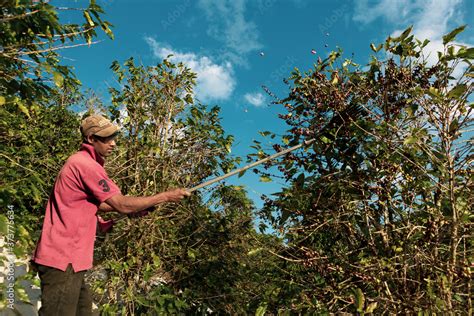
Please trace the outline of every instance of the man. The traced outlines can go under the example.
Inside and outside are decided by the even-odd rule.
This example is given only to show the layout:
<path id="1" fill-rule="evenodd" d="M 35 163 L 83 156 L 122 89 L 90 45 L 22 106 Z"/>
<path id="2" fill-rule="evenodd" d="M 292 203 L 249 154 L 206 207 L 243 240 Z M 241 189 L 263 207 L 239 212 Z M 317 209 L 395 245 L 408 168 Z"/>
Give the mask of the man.
<path id="1" fill-rule="evenodd" d="M 84 140 L 79 151 L 71 156 L 66 162 L 59 173 L 48 201 L 41 235 L 32 259 L 37 269 L 41 282 L 42 306 L 38 314 L 51 316 L 56 315 L 91 315 L 92 299 L 84 278 L 85 272 L 92 267 L 94 242 L 97 224 L 97 211 L 115 211 L 126 214 L 136 214 L 163 202 L 177 202 L 191 194 L 184 189 L 175 189 L 150 196 L 134 197 L 122 195 L 119 188 L 107 175 L 103 167 L 105 158 L 111 155 L 116 144 L 114 140 L 119 129 L 107 119 L 99 115 L 91 115 L 81 122 L 81 132 Z"/>

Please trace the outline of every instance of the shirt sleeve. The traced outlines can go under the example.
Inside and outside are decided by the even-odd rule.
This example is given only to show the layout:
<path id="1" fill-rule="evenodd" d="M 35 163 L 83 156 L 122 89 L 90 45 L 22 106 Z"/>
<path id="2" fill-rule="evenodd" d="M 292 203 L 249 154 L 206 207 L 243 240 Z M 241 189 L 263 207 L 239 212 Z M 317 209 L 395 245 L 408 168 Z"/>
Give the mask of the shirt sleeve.
<path id="1" fill-rule="evenodd" d="M 121 193 L 119 188 L 108 176 L 104 168 L 98 164 L 93 166 L 89 166 L 81 173 L 82 177 L 82 181 L 85 187 L 90 193 L 93 196 L 101 203 L 113 196 Z"/>

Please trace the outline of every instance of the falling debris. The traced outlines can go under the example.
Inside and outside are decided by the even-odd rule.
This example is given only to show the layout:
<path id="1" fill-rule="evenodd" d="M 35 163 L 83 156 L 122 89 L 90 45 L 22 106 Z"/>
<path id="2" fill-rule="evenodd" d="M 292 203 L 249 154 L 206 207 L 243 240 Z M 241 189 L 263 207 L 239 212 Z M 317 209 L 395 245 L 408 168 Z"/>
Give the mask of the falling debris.
<path id="1" fill-rule="evenodd" d="M 312 55 L 316 54 L 316 50 L 314 49 L 312 49 L 311 52 L 311 54 L 314 54 Z"/>
<path id="2" fill-rule="evenodd" d="M 335 72 L 331 75 L 331 82 L 333 85 L 337 85 L 337 84 L 339 81 L 339 77 L 337 71 Z"/>
<path id="3" fill-rule="evenodd" d="M 326 36 L 329 36 L 329 33 L 326 33 Z"/>
<path id="4" fill-rule="evenodd" d="M 263 51 L 261 53 L 260 51 L 260 56 L 264 57 L 263 56 L 265 55 Z"/>
<path id="5" fill-rule="evenodd" d="M 326 49 L 328 46 L 328 44 L 325 44 Z"/>
<path id="6" fill-rule="evenodd" d="M 247 107 L 245 110 L 244 108 L 244 112 L 247 113 L 248 111 Z"/>

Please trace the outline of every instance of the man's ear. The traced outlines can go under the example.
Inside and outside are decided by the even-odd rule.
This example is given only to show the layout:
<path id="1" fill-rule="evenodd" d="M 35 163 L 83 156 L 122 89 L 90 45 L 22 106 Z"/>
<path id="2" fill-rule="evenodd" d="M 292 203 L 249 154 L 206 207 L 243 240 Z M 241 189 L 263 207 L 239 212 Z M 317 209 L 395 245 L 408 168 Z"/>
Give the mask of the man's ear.
<path id="1" fill-rule="evenodd" d="M 93 136 L 94 135 L 88 135 L 86 138 L 87 142 L 90 144 L 92 144 L 95 140 Z"/>

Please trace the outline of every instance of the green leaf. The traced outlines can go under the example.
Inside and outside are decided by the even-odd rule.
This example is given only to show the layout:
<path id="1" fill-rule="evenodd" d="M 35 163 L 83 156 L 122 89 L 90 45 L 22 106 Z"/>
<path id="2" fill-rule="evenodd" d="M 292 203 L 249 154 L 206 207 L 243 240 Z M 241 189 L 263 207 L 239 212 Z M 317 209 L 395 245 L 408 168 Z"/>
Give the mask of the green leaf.
<path id="1" fill-rule="evenodd" d="M 367 313 L 373 313 L 376 308 L 378 304 L 377 302 L 373 302 L 369 304 L 365 311 Z"/>
<path id="2" fill-rule="evenodd" d="M 191 94 L 187 94 L 184 99 L 186 103 L 191 104 L 193 103 L 193 98 Z"/>
<path id="3" fill-rule="evenodd" d="M 439 97 L 439 90 L 433 87 L 430 87 L 428 91 L 428 94 L 432 96 L 433 97 Z"/>
<path id="4" fill-rule="evenodd" d="M 194 251 L 192 249 L 188 249 L 187 254 L 190 259 L 194 260 L 196 259 L 196 255 Z"/>
<path id="5" fill-rule="evenodd" d="M 417 105 L 419 104 L 411 104 L 406 110 L 408 114 L 410 117 L 414 116 L 414 115 L 416 112 L 419 106 Z"/>
<path id="6" fill-rule="evenodd" d="M 360 288 L 356 288 L 352 290 L 354 294 L 354 303 L 356 308 L 358 312 L 363 312 L 363 309 L 365 301 L 365 297 L 361 289 Z"/>
<path id="7" fill-rule="evenodd" d="M 89 12 L 88 11 L 84 11 L 83 14 L 87 21 L 89 25 L 93 27 L 95 25 L 91 17 Z"/>
<path id="8" fill-rule="evenodd" d="M 465 49 L 463 48 L 458 51 L 457 56 L 457 57 L 461 58 L 474 59 L 474 47 L 470 47 L 472 48 Z"/>
<path id="9" fill-rule="evenodd" d="M 453 40 L 454 40 L 455 36 L 461 32 L 465 29 L 466 25 L 464 25 L 455 29 L 449 33 L 443 36 L 443 43 L 444 45 Z"/>
<path id="10" fill-rule="evenodd" d="M 111 69 L 115 72 L 119 70 L 120 70 L 121 67 L 118 61 L 114 60 L 109 68 Z"/>
<path id="11" fill-rule="evenodd" d="M 8 219 L 5 215 L 1 214 L 0 215 L 0 233 L 1 231 L 2 235 L 6 235 L 8 231 L 8 224 L 9 220 Z"/>
<path id="12" fill-rule="evenodd" d="M 0 106 L 5 104 L 6 102 L 6 98 L 4 96 L 0 96 Z"/>
<path id="13" fill-rule="evenodd" d="M 296 185 L 299 187 L 302 187 L 304 183 L 305 179 L 305 177 L 304 173 L 302 173 L 297 177 L 296 181 Z"/>
<path id="14" fill-rule="evenodd" d="M 16 298 L 23 302 L 27 303 L 31 302 L 30 301 L 25 289 L 19 284 L 15 288 L 15 298 Z"/>
<path id="15" fill-rule="evenodd" d="M 257 309 L 255 313 L 255 316 L 264 316 L 267 309 L 267 303 L 265 302 L 261 304 L 260 305 Z"/>
<path id="16" fill-rule="evenodd" d="M 403 40 L 411 33 L 413 26 L 411 26 L 409 27 L 402 32 L 400 36 L 397 37 L 392 39 L 393 41 L 398 42 Z"/>
<path id="17" fill-rule="evenodd" d="M 239 172 L 238 176 L 239 178 L 243 176 L 246 172 L 246 170 L 242 170 L 244 171 Z"/>
<path id="18" fill-rule="evenodd" d="M 92 36 L 89 32 L 85 32 L 87 33 L 84 33 L 84 37 L 88 45 L 91 45 L 92 41 Z"/>
<path id="19" fill-rule="evenodd" d="M 21 101 L 17 101 L 17 105 L 19 110 L 23 113 L 29 118 L 30 118 L 30 114 L 28 109 Z"/>
<path id="20" fill-rule="evenodd" d="M 53 72 L 53 80 L 56 86 L 58 87 L 62 87 L 64 80 L 63 76 L 58 72 Z"/>
<path id="21" fill-rule="evenodd" d="M 407 137 L 404 141 L 404 145 L 413 144 L 417 142 L 418 140 L 418 138 L 412 135 L 412 136 Z"/>
<path id="22" fill-rule="evenodd" d="M 447 95 L 448 98 L 459 98 L 467 89 L 467 85 L 465 84 L 460 84 L 451 89 Z"/>
<path id="23" fill-rule="evenodd" d="M 285 209 L 283 209 L 282 212 L 281 217 L 279 221 L 280 226 L 281 225 L 285 225 L 284 224 L 289 217 L 291 213 L 290 212 L 289 210 Z"/>
<path id="24" fill-rule="evenodd" d="M 259 130 L 259 134 L 263 136 L 264 137 L 265 137 L 271 134 L 271 132 L 269 131 L 262 131 L 264 132 L 260 131 Z"/>
<path id="25" fill-rule="evenodd" d="M 402 34 L 400 35 L 400 39 L 402 40 L 406 38 L 411 32 L 413 28 L 413 26 L 408 27 L 403 33 L 402 31 Z"/>
<path id="26" fill-rule="evenodd" d="M 266 176 L 261 176 L 260 179 L 261 182 L 272 182 L 272 179 L 270 177 Z"/>
<path id="27" fill-rule="evenodd" d="M 459 123 L 457 119 L 455 119 L 450 123 L 449 128 L 449 133 L 452 133 L 459 128 Z"/>
<path id="28" fill-rule="evenodd" d="M 257 254 L 263 250 L 264 249 L 260 247 L 255 249 L 250 250 L 247 254 L 248 256 L 252 256 Z"/>
<path id="29" fill-rule="evenodd" d="M 109 38 L 113 40 L 114 39 L 114 35 L 110 28 L 108 23 L 107 22 L 103 22 L 102 24 L 101 22 L 101 27 L 103 31 L 107 34 Z"/>
<path id="30" fill-rule="evenodd" d="M 326 136 L 322 136 L 321 139 L 322 142 L 326 144 L 333 142 L 328 138 Z"/>
<path id="31" fill-rule="evenodd" d="M 370 47 L 374 52 L 378 52 L 383 46 L 383 44 L 379 44 L 377 47 L 372 43 L 371 42 Z"/>

